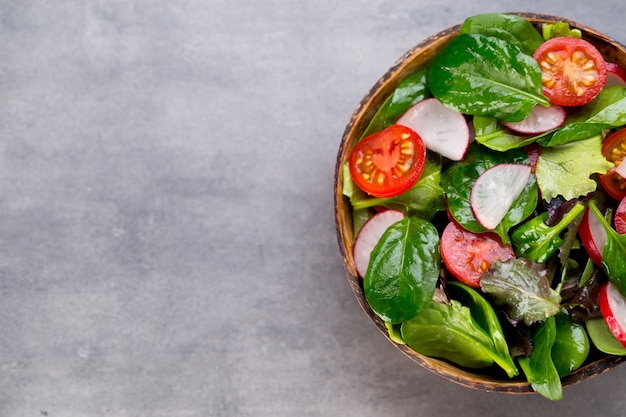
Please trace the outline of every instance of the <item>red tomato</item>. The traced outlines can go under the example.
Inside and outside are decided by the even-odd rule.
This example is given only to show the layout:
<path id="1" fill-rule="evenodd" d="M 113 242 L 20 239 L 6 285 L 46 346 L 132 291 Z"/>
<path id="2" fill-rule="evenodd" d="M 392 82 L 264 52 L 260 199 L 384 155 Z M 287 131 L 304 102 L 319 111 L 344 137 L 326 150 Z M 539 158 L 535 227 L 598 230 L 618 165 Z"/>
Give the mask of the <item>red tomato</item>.
<path id="1" fill-rule="evenodd" d="M 552 104 L 564 106 L 577 106 L 589 103 L 592 99 L 596 97 L 604 86 L 606 78 L 606 64 L 600 52 L 590 43 L 581 39 L 569 37 L 557 37 L 544 42 L 532 55 L 539 64 L 542 74 L 543 92 Z"/>
<path id="2" fill-rule="evenodd" d="M 615 230 L 620 234 L 626 234 L 626 197 L 622 199 L 615 212 L 614 219 Z"/>
<path id="3" fill-rule="evenodd" d="M 626 127 L 613 133 L 606 138 L 603 143 L 602 152 L 604 156 L 608 161 L 614 163 L 617 167 L 626 157 Z M 619 201 L 626 197 L 626 182 L 613 168 L 605 174 L 599 176 L 600 182 L 605 191 L 615 199 Z"/>
<path id="4" fill-rule="evenodd" d="M 420 177 L 424 169 L 426 157 L 426 148 L 420 136 L 410 128 L 394 124 L 380 132 L 368 136 L 357 143 L 349 158 L 349 168 L 353 180 L 362 190 L 374 196 L 386 198 L 396 196 L 410 189 Z"/>
<path id="5" fill-rule="evenodd" d="M 482 274 L 489 269 L 494 260 L 505 261 L 515 257 L 512 247 L 508 245 L 503 245 L 499 237 L 494 233 L 484 233 L 478 234 L 467 231 L 455 222 L 450 222 L 442 233 L 440 250 L 443 261 L 448 271 L 460 281 L 473 287 L 479 287 Z"/>

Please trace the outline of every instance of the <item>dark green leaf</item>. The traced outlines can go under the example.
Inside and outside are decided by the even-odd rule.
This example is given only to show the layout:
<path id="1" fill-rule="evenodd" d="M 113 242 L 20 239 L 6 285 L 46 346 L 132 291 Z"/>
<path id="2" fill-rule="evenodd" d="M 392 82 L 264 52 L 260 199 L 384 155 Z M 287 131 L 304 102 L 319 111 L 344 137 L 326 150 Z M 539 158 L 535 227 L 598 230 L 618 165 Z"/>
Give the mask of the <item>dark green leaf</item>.
<path id="1" fill-rule="evenodd" d="M 489 269 L 481 277 L 480 284 L 483 291 L 494 299 L 496 304 L 505 308 L 511 318 L 515 320 L 523 320 L 527 326 L 543 320 L 558 313 L 561 299 L 560 295 L 550 287 L 547 270 L 544 264 L 539 264 L 523 258 L 516 258 L 504 262 L 494 261 Z"/>
<path id="2" fill-rule="evenodd" d="M 391 96 L 388 97 L 372 118 L 362 137 L 378 132 L 391 125 L 405 112 L 414 104 L 430 96 L 430 94 L 426 88 L 426 70 L 423 68 L 406 76 L 398 85 Z"/>
<path id="3" fill-rule="evenodd" d="M 584 212 L 585 208 L 583 204 L 577 204 L 554 226 L 548 226 L 546 223 L 548 216 L 547 212 L 542 213 L 526 222 L 514 231 L 511 236 L 511 239 L 517 256 L 526 258 L 538 263 L 544 263 L 556 252 L 563 243 L 561 233 L 566 229 L 568 225 Z"/>
<path id="4" fill-rule="evenodd" d="M 605 87 L 596 98 L 566 120 L 565 124 L 548 139 L 540 142 L 542 146 L 556 146 L 588 138 L 601 133 L 605 130 L 610 128 L 622 126 L 626 124 L 626 87 L 620 86 Z"/>
<path id="5" fill-rule="evenodd" d="M 500 367 L 504 369 L 509 377 L 513 377 L 518 374 L 517 368 L 512 360 L 502 327 L 493 308 L 485 298 L 477 291 L 464 284 L 454 281 L 447 283 L 447 288 L 452 298 L 460 302 L 465 306 L 469 307 L 472 315 L 478 325 L 491 337 L 494 348 L 497 354 L 494 356 L 494 360 Z"/>
<path id="6" fill-rule="evenodd" d="M 555 316 L 556 334 L 554 343 L 551 350 L 551 356 L 558 373 L 561 377 L 567 375 L 582 365 L 588 356 L 590 349 L 590 343 L 583 325 L 573 322 L 567 313 L 560 312 Z"/>
<path id="7" fill-rule="evenodd" d="M 466 19 L 460 29 L 459 33 L 469 33 L 480 34 L 499 38 L 517 46 L 528 55 L 532 55 L 541 43 L 543 43 L 543 38 L 529 21 L 519 16 L 508 14 L 488 13 L 473 16 Z"/>
<path id="8" fill-rule="evenodd" d="M 484 368 L 492 365 L 494 352 L 491 339 L 472 318 L 469 308 L 462 306 L 457 300 L 451 300 L 451 304 L 447 304 L 430 301 L 421 313 L 414 318 L 403 323 L 401 327 L 402 337 L 407 344 L 419 353 L 431 357 L 444 358 L 467 368 Z"/>
<path id="9" fill-rule="evenodd" d="M 541 73 L 538 63 L 531 56 L 524 53 L 519 47 L 498 38 L 475 34 L 460 34 L 452 39 L 440 53 L 433 58 L 427 68 L 427 87 L 443 104 L 465 114 L 495 117 L 504 121 L 519 121 L 525 119 L 536 104 L 549 105 L 548 101 L 542 92 Z"/>
<path id="10" fill-rule="evenodd" d="M 374 312 L 386 322 L 399 323 L 415 317 L 433 297 L 440 270 L 439 237 L 436 229 L 430 222 L 414 217 L 407 217 L 389 227 L 371 253 L 369 266 L 364 279 L 364 291 L 367 301 Z"/>
<path id="11" fill-rule="evenodd" d="M 562 391 L 562 387 L 559 375 L 552 360 L 551 352 L 556 336 L 556 326 L 554 317 L 551 317 L 543 323 L 541 323 L 533 333 L 532 339 L 533 343 L 533 350 L 530 356 L 520 357 L 519 362 L 528 380 L 535 391 L 544 397 L 551 400 L 561 400 L 563 395 Z"/>

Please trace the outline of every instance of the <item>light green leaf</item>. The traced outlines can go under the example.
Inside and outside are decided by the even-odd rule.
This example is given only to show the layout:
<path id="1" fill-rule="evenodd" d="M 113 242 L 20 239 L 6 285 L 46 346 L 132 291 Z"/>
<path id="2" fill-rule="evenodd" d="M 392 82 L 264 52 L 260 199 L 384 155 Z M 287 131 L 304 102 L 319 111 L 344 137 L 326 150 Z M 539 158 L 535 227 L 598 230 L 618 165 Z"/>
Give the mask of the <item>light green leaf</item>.
<path id="1" fill-rule="evenodd" d="M 535 173 L 542 197 L 545 201 L 549 201 L 560 194 L 566 200 L 574 199 L 587 194 L 596 190 L 597 184 L 590 176 L 595 173 L 606 173 L 613 165 L 605 159 L 601 152 L 602 146 L 602 139 L 599 134 L 590 138 L 549 148 L 542 148 L 538 159 Z"/>

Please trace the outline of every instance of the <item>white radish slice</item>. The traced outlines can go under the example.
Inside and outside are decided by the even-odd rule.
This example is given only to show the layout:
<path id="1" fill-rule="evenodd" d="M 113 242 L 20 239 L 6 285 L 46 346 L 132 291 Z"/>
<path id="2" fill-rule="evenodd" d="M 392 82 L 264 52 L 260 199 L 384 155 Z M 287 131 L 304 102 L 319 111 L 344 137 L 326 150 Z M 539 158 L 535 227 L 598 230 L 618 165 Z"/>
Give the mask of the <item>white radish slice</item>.
<path id="1" fill-rule="evenodd" d="M 626 347 L 626 299 L 611 282 L 608 282 L 601 287 L 599 297 L 600 309 L 603 317 L 607 325 L 618 341 Z"/>
<path id="2" fill-rule="evenodd" d="M 626 180 L 626 159 L 623 159 L 620 164 L 616 166 L 615 171 L 619 176 Z"/>
<path id="3" fill-rule="evenodd" d="M 470 140 L 469 126 L 463 114 L 445 106 L 435 98 L 429 98 L 416 103 L 399 118 L 396 123 L 408 127 L 417 132 L 424 142 L 426 148 L 454 161 L 459 161 L 465 156 Z"/>
<path id="4" fill-rule="evenodd" d="M 492 230 L 503 220 L 513 203 L 522 192 L 527 184 L 531 174 L 531 166 L 523 164 L 504 163 L 492 167 L 485 171 L 478 177 L 473 186 L 470 195 L 470 204 L 474 215 L 480 224 L 487 229 Z"/>
<path id="5" fill-rule="evenodd" d="M 605 87 L 612 86 L 626 86 L 626 70 L 617 64 L 613 63 L 608 63 L 607 61 L 606 66 L 607 71 L 606 76 Z"/>
<path id="6" fill-rule="evenodd" d="M 372 251 L 386 230 L 392 225 L 405 217 L 403 212 L 396 210 L 385 210 L 374 215 L 364 224 L 357 235 L 353 249 L 353 255 L 357 272 L 360 277 L 364 277 L 369 265 L 370 255 Z"/>
<path id="7" fill-rule="evenodd" d="M 551 105 L 547 107 L 540 105 L 536 105 L 524 120 L 517 122 L 504 122 L 503 125 L 514 131 L 524 134 L 536 135 L 550 131 L 559 127 L 563 124 L 566 118 L 566 112 L 563 107 L 556 105 Z"/>
<path id="8" fill-rule="evenodd" d="M 606 231 L 594 213 L 587 207 L 584 214 L 579 228 L 579 232 L 583 245 L 592 261 L 597 265 L 601 265 L 603 251 L 607 238 Z"/>

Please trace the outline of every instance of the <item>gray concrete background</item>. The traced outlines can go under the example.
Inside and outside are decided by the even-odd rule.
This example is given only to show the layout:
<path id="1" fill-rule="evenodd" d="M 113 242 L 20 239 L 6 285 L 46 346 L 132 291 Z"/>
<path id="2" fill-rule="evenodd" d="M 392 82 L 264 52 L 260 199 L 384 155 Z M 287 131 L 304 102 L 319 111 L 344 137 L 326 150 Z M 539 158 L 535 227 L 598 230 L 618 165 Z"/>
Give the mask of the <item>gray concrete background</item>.
<path id="1" fill-rule="evenodd" d="M 623 27 L 626 5 L 623 1 L 388 1 L 118 0 L 0 0 L 0 417 L 359 416 L 586 416 L 626 416 L 625 367 L 565 390 L 565 401 L 553 404 L 539 397 L 492 394 L 465 389 L 419 368 L 394 349 L 362 313 L 344 279 L 333 224 L 332 184 L 335 155 L 343 129 L 358 101 L 397 58 L 417 42 L 473 14 L 490 11 L 530 11 L 556 14 L 575 19 L 626 43 Z"/>

